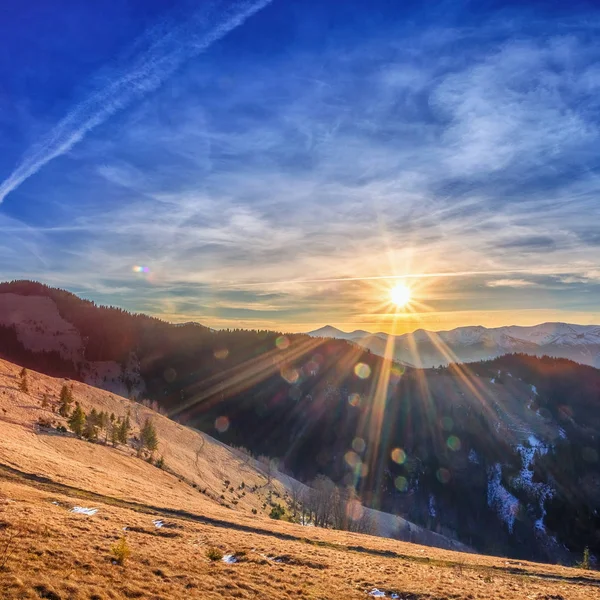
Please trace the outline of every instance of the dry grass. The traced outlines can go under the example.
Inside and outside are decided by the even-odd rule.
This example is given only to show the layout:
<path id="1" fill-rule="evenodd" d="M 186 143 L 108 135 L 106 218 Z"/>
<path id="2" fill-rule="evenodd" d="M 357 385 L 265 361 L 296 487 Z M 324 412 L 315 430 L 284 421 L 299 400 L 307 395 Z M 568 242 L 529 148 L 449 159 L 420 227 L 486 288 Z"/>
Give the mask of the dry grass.
<path id="1" fill-rule="evenodd" d="M 51 597 L 60 599 L 183 598 L 367 598 L 367 592 L 374 587 L 398 593 L 401 598 L 457 599 L 476 598 L 589 599 L 598 597 L 600 576 L 596 573 L 558 567 L 453 553 L 371 537 L 326 531 L 293 539 L 281 539 L 280 534 L 308 533 L 306 529 L 280 523 L 280 532 L 241 531 L 236 528 L 199 523 L 189 519 L 166 517 L 165 522 L 175 527 L 156 529 L 152 522 L 153 516 L 134 510 L 96 502 L 99 512 L 94 517 L 71 513 L 68 509 L 82 499 L 48 492 L 39 487 L 4 481 L 1 485 L 11 501 L 3 506 L 2 519 L 10 527 L 22 527 L 22 532 L 15 544 L 14 553 L 0 575 L 1 598 L 6 599 Z M 124 526 L 131 555 L 123 567 L 113 563 L 111 548 L 122 537 Z M 232 565 L 208 559 L 208 549 L 236 555 L 238 562 Z"/>
<path id="2" fill-rule="evenodd" d="M 599 598 L 600 574 L 589 571 L 440 550 L 376 537 L 306 527 L 267 519 L 261 505 L 263 498 L 247 491 L 248 486 L 264 484 L 264 477 L 216 442 L 206 441 L 206 458 L 201 458 L 200 473 L 195 472 L 193 447 L 200 435 L 156 416 L 159 433 L 168 446 L 167 460 L 198 485 L 223 489 L 222 479 L 229 479 L 235 491 L 243 479 L 247 492 L 234 509 L 223 506 L 176 477 L 138 459 L 128 452 L 65 437 L 36 434 L 32 428 L 40 413 L 41 393 L 57 394 L 62 382 L 34 374 L 30 376 L 30 396 L 17 391 L 18 367 L 0 361 L 0 410 L 0 449 L 0 528 L 0 552 L 8 544 L 7 558 L 0 572 L 0 597 L 4 599 L 99 600 L 135 598 L 163 599 L 178 598 L 261 598 L 366 599 L 372 587 L 399 594 L 402 599 L 530 598 L 535 600 Z M 122 414 L 125 404 L 101 391 L 75 383 L 75 392 L 86 409 L 92 406 Z M 121 566 L 111 551 L 124 534 L 131 554 Z M 237 557 L 234 565 L 208 558 L 209 549 Z M 75 505 L 99 508 L 97 515 L 89 516 L 68 512 Z M 167 526 L 156 529 L 152 519 L 162 519 Z M 252 507 L 259 507 L 259 516 L 252 516 Z"/>
<path id="3" fill-rule="evenodd" d="M 221 504 L 223 515 L 232 509 L 252 516 L 252 508 L 265 515 L 268 509 L 263 508 L 267 493 L 265 476 L 228 447 L 201 433 L 183 426 L 136 403 L 78 382 L 72 382 L 74 397 L 87 413 L 93 407 L 122 417 L 130 409 L 135 432 L 148 416 L 153 419 L 159 436 L 159 449 L 156 455 L 164 455 L 167 471 L 162 471 L 144 461 L 134 458 L 135 452 L 123 446 L 115 449 L 108 445 L 94 444 L 68 436 L 36 432 L 35 425 L 40 417 L 65 425 L 67 421 L 51 411 L 58 403 L 59 394 L 64 381 L 33 372 L 28 375 L 29 395 L 18 390 L 20 367 L 0 359 L 0 462 L 24 471 L 47 476 L 63 483 L 124 498 L 154 502 L 159 501 L 161 505 L 196 510 L 207 504 L 214 511 L 214 500 Z M 273 481 L 273 489 L 282 496 L 286 490 L 279 482 Z M 44 394 L 49 398 L 50 408 L 42 409 L 42 398 Z M 162 493 L 156 496 L 157 485 Z M 184 477 L 184 482 L 172 472 Z"/>

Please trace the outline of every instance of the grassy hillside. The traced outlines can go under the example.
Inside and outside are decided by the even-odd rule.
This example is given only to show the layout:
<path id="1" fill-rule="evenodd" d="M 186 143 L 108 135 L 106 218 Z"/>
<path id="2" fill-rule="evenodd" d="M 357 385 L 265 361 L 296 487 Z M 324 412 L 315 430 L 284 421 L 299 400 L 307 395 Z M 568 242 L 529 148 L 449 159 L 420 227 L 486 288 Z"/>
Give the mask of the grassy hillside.
<path id="1" fill-rule="evenodd" d="M 370 536 L 271 520 L 264 509 L 267 477 L 254 463 L 209 437 L 179 425 L 149 409 L 77 382 L 72 382 L 74 397 L 87 412 L 94 408 L 122 415 L 129 409 L 134 425 L 151 416 L 156 427 L 168 471 L 136 457 L 132 448 L 92 443 L 37 426 L 38 420 L 62 422 L 54 411 L 63 381 L 32 372 L 27 373 L 28 392 L 21 391 L 20 367 L 0 360 L 0 597 L 7 600 L 48 598 L 54 600 L 149 598 L 158 599 L 187 598 L 366 598 L 376 588 L 391 597 L 418 599 L 507 598 L 517 597 L 582 599 L 595 597 L 600 587 L 600 578 L 596 572 L 454 552 Z M 113 550 L 123 538 L 130 554 L 120 565 Z M 272 492 L 286 496 L 284 484 L 273 480 Z M 73 512 L 74 507 L 97 509 L 92 515 Z M 232 555 L 235 562 L 223 562 L 222 555 Z M 46 394 L 47 407 L 41 407 Z"/>

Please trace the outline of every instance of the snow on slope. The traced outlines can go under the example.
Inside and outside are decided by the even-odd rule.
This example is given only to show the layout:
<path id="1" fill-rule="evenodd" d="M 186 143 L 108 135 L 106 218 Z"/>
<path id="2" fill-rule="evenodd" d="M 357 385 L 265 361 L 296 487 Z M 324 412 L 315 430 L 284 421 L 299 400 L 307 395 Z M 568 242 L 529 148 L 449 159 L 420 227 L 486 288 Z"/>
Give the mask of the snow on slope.
<path id="1" fill-rule="evenodd" d="M 483 343 L 493 344 L 508 350 L 519 345 L 524 342 L 540 346 L 555 344 L 566 345 L 581 345 L 600 344 L 600 326 L 592 325 L 573 325 L 561 323 L 546 323 L 539 325 L 527 327 L 517 326 L 508 326 L 496 328 L 486 328 L 482 326 L 462 327 L 447 331 L 433 332 L 418 330 L 411 334 L 398 335 L 399 340 L 412 338 L 418 342 L 429 341 L 437 338 L 448 344 L 457 345 L 469 345 Z"/>
<path id="2" fill-rule="evenodd" d="M 126 397 L 133 395 L 140 396 L 145 387 L 139 373 L 139 363 L 133 355 L 126 366 L 122 366 L 113 361 L 105 361 L 89 362 L 85 360 L 85 345 L 78 330 L 61 316 L 55 303 L 51 298 L 43 296 L 26 296 L 3 292 L 0 296 L 0 325 L 14 327 L 19 341 L 24 348 L 32 352 L 45 352 L 56 351 L 63 359 L 72 361 L 79 369 L 84 382 Z"/>
<path id="3" fill-rule="evenodd" d="M 78 363 L 83 355 L 84 344 L 78 331 L 73 325 L 62 318 L 54 301 L 47 297 L 35 296 L 23 296 L 10 293 L 0 294 L 0 324 L 6 326 L 14 326 L 19 340 L 24 347 L 32 352 L 53 351 L 58 352 L 62 358 Z"/>
<path id="4" fill-rule="evenodd" d="M 539 346 L 555 344 L 564 345 L 581 345 L 600 344 L 600 326 L 594 325 L 574 325 L 563 323 L 546 323 L 527 327 L 519 326 L 507 326 L 495 328 L 488 328 L 481 326 L 460 327 L 452 330 L 435 332 L 420 329 L 413 332 L 396 336 L 397 341 L 410 340 L 417 342 L 429 342 L 439 339 L 447 344 L 458 345 L 470 345 L 482 343 L 495 344 L 503 348 L 510 349 L 524 342 Z M 359 330 L 348 333 L 331 326 L 325 326 L 318 330 L 310 332 L 311 336 L 331 337 L 350 340 L 373 336 L 382 339 L 386 339 L 387 335 L 383 333 L 374 334 Z"/>

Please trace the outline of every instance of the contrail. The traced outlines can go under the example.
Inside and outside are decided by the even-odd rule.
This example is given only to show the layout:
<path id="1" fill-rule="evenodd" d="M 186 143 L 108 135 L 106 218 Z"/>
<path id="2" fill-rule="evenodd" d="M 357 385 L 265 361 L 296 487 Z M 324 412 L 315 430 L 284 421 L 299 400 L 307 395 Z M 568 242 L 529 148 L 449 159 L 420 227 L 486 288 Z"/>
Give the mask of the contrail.
<path id="1" fill-rule="evenodd" d="M 0 205 L 6 196 L 53 159 L 67 152 L 90 131 L 135 100 L 155 90 L 185 62 L 201 53 L 230 32 L 244 23 L 250 17 L 270 4 L 273 0 L 248 1 L 236 3 L 224 12 L 210 14 L 206 11 L 196 14 L 184 25 L 173 29 L 150 43 L 150 47 L 135 56 L 126 67 L 119 69 L 119 73 L 110 84 L 97 91 L 72 109 L 51 131 L 47 136 L 29 150 L 15 169 L 0 185 Z M 143 45 L 143 37 L 136 45 Z"/>

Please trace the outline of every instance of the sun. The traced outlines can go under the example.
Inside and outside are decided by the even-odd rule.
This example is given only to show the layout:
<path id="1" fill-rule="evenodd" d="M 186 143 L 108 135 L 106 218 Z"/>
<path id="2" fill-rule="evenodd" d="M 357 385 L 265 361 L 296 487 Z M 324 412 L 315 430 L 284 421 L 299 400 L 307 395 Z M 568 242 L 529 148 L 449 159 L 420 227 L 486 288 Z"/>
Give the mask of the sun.
<path id="1" fill-rule="evenodd" d="M 393 287 L 390 291 L 390 298 L 393 304 L 395 304 L 399 309 L 405 306 L 411 301 L 411 290 L 406 284 L 400 283 Z"/>

